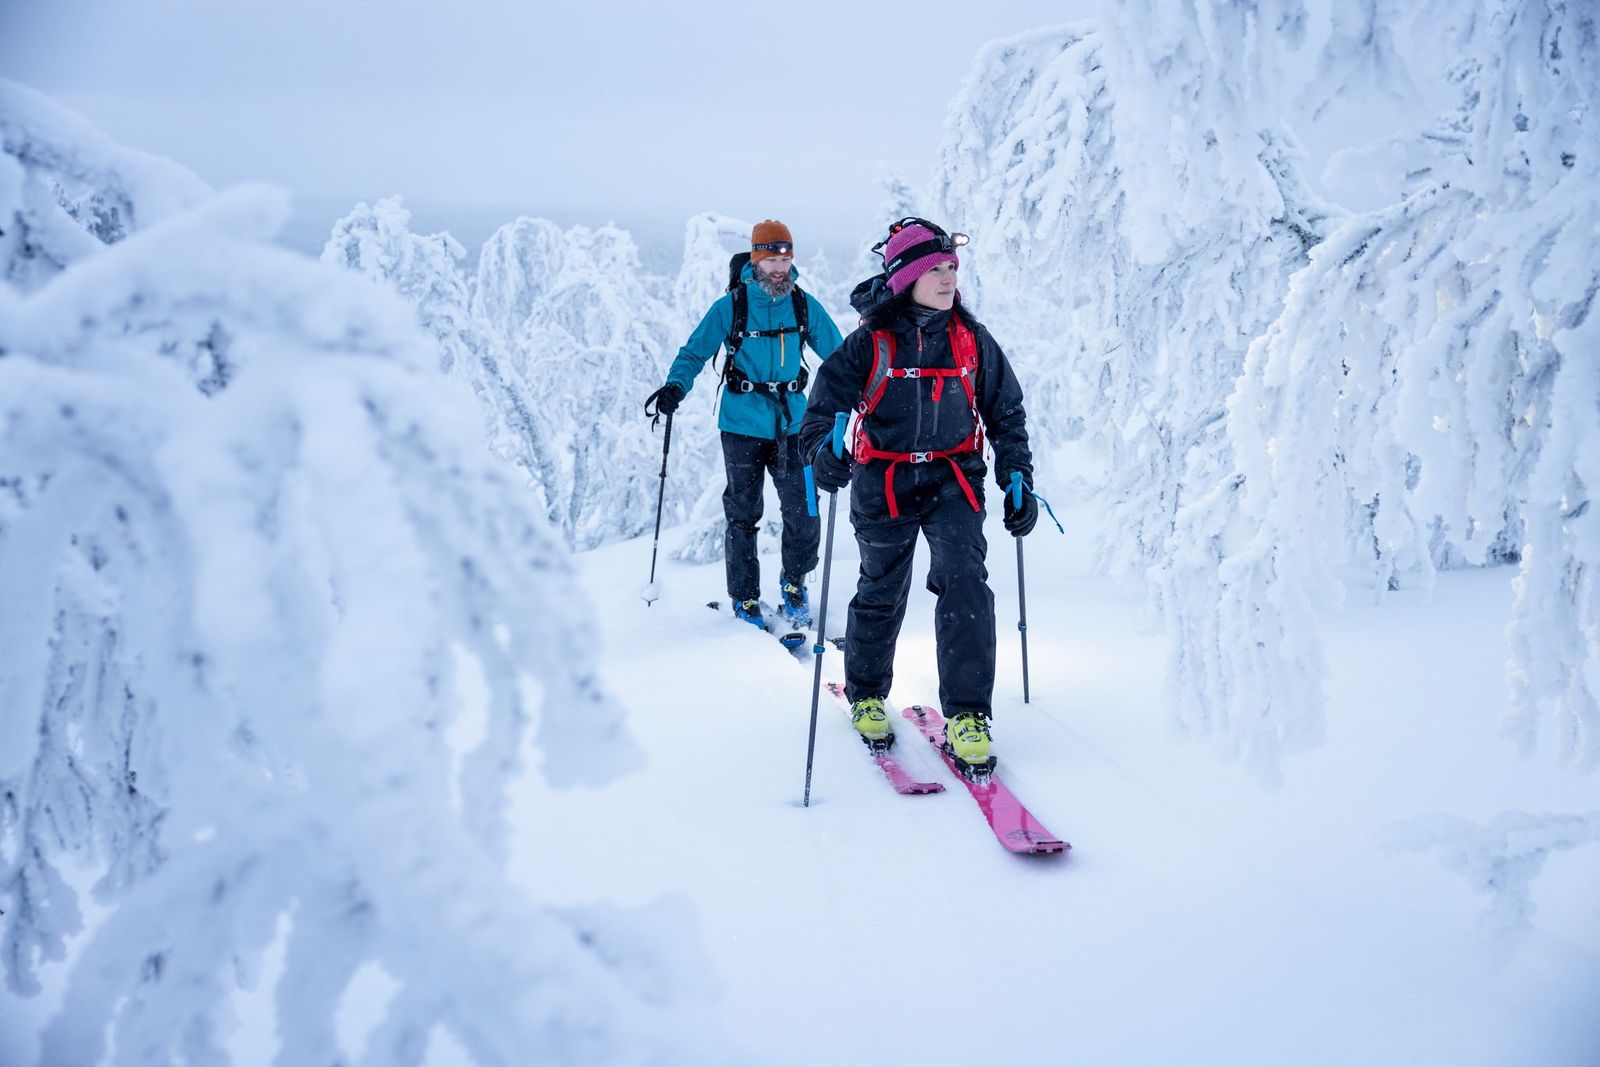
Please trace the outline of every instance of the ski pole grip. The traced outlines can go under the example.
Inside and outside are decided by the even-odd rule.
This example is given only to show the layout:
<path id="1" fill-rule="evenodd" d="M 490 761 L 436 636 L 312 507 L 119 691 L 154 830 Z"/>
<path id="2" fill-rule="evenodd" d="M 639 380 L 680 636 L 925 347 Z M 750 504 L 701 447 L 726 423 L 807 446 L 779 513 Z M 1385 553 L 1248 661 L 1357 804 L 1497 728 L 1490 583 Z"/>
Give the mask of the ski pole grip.
<path id="1" fill-rule="evenodd" d="M 831 446 L 836 457 L 843 457 L 844 438 L 849 413 L 841 412 L 836 414 L 833 428 L 827 441 Z M 804 469 L 804 476 L 808 517 L 815 517 L 819 515 L 817 494 L 813 468 L 812 464 L 807 464 Z"/>
<path id="2" fill-rule="evenodd" d="M 1011 474 L 1010 485 L 1008 491 L 1012 499 L 1012 507 L 1019 510 L 1022 506 L 1023 483 L 1020 471 L 1015 471 Z"/>

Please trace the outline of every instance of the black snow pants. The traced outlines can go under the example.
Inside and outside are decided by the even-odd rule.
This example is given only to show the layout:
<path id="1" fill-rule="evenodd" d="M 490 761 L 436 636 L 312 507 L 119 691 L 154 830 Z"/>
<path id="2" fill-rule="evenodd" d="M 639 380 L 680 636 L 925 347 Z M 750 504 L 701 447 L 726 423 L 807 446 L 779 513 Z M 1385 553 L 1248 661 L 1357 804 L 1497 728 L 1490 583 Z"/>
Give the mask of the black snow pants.
<path id="1" fill-rule="evenodd" d="M 798 433 L 779 441 L 721 432 L 727 480 L 723 500 L 726 519 L 725 554 L 727 587 L 730 598 L 736 602 L 760 598 L 760 568 L 755 540 L 764 508 L 764 472 L 770 472 L 779 497 L 782 523 L 780 584 L 787 580 L 799 585 L 817 565 L 820 530 L 819 518 L 808 514 Z"/>
<path id="2" fill-rule="evenodd" d="M 849 606 L 845 656 L 847 695 L 852 702 L 865 697 L 887 697 L 892 683 L 894 651 L 909 597 L 914 552 L 919 531 L 927 540 L 931 556 L 926 586 L 936 596 L 935 629 L 940 705 L 948 717 L 960 712 L 990 714 L 996 655 L 994 597 L 986 581 L 982 462 L 963 467 L 981 508 L 975 511 L 947 461 L 898 465 L 894 487 L 900 517 L 889 518 L 882 462 L 859 468 L 851 484 L 851 515 L 861 559 L 857 591 Z"/>

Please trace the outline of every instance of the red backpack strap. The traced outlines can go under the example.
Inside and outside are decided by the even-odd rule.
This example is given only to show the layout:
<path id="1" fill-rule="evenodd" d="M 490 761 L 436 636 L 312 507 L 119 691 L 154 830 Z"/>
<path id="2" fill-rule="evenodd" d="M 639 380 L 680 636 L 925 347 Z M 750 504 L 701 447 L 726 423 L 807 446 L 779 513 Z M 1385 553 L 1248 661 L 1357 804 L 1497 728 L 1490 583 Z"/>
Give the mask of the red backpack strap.
<path id="1" fill-rule="evenodd" d="M 976 378 L 979 368 L 979 351 L 975 333 L 958 315 L 952 314 L 949 331 L 953 355 L 967 394 L 973 422 L 973 450 L 982 453 L 984 445 L 983 424 L 978 411 L 976 399 Z"/>
<path id="2" fill-rule="evenodd" d="M 875 330 L 871 335 L 873 355 L 873 364 L 857 410 L 862 415 L 872 412 L 881 400 L 891 373 L 896 345 L 894 335 L 886 330 Z"/>
<path id="3" fill-rule="evenodd" d="M 954 360 L 969 399 L 976 414 L 975 380 L 979 365 L 977 341 L 974 333 L 958 316 L 953 314 L 950 321 L 949 331 Z"/>

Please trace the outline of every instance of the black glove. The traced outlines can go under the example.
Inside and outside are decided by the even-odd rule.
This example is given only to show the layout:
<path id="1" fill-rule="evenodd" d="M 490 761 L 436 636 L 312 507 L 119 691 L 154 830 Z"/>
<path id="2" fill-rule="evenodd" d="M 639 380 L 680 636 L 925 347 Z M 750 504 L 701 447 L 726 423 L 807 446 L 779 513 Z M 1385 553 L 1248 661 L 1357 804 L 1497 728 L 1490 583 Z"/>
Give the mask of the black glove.
<path id="1" fill-rule="evenodd" d="M 812 464 L 814 483 L 820 491 L 834 492 L 846 487 L 851 480 L 854 465 L 848 451 L 843 457 L 837 456 L 833 453 L 830 442 L 825 442 L 814 457 Z"/>
<path id="2" fill-rule="evenodd" d="M 670 415 L 674 412 L 684 398 L 685 394 L 683 389 L 675 383 L 669 382 L 649 396 L 645 402 L 646 416 Z M 650 408 L 653 402 L 656 411 L 651 412 Z"/>
<path id="3" fill-rule="evenodd" d="M 1021 506 L 1016 506 L 1013 502 L 1013 494 L 1009 492 L 1004 493 L 1004 527 L 1015 537 L 1025 537 L 1034 527 L 1038 518 L 1038 501 L 1024 485 Z"/>

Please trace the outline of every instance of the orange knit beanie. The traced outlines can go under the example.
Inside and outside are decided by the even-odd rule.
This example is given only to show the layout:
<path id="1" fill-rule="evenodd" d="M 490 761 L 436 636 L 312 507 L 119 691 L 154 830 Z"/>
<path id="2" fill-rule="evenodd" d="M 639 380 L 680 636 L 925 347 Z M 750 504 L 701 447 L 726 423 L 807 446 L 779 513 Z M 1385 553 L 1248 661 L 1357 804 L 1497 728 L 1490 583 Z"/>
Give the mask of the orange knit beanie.
<path id="1" fill-rule="evenodd" d="M 769 219 L 756 223 L 751 236 L 752 250 L 750 259 L 752 264 L 758 263 L 767 258 L 780 255 L 793 255 L 793 240 L 789 229 L 780 221 Z M 763 247 L 764 246 L 788 246 L 785 248 Z"/>

